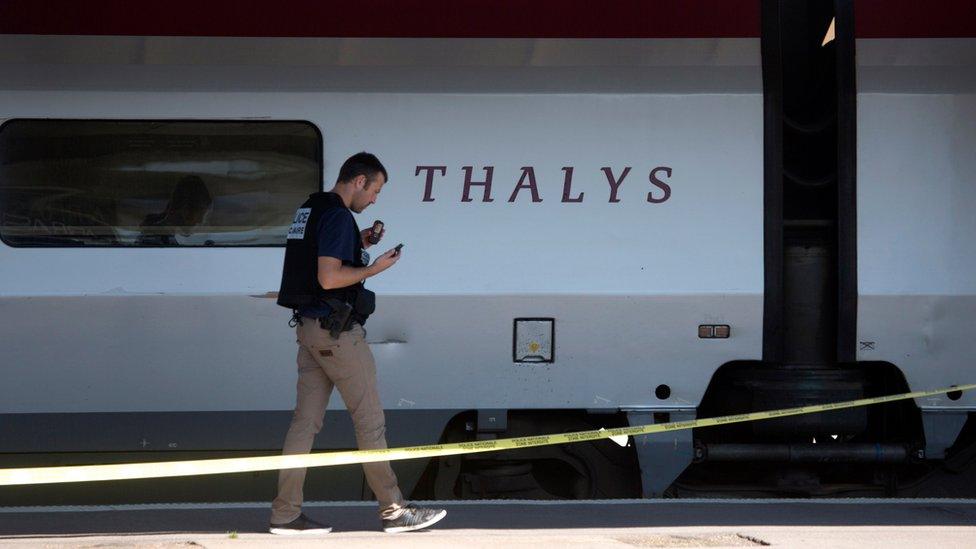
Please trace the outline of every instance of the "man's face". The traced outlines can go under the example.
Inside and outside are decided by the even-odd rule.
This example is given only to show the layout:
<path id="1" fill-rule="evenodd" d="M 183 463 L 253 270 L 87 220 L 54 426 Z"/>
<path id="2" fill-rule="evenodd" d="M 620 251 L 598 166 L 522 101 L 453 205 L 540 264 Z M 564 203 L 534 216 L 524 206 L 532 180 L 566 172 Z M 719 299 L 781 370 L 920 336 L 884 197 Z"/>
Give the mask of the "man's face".
<path id="1" fill-rule="evenodd" d="M 202 222 L 209 208 L 210 207 L 201 207 L 186 205 L 174 212 L 170 219 L 171 223 L 180 227 L 179 232 L 184 236 L 188 236 L 194 233 L 194 228 Z"/>
<path id="2" fill-rule="evenodd" d="M 361 176 L 356 179 L 355 186 L 355 191 L 352 198 L 352 203 L 349 208 L 356 213 L 360 213 L 376 201 L 379 194 L 386 181 L 382 173 L 376 173 L 371 179 L 367 180 L 365 176 Z"/>

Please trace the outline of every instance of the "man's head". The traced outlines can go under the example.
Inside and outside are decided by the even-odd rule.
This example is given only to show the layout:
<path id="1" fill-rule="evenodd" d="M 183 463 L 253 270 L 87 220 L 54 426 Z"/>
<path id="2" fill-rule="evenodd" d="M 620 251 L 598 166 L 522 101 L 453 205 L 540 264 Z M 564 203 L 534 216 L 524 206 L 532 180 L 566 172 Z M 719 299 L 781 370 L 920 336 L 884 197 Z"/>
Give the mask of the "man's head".
<path id="1" fill-rule="evenodd" d="M 336 187 L 342 186 L 347 190 L 344 194 L 348 200 L 348 208 L 357 213 L 360 213 L 377 200 L 377 196 L 388 179 L 386 170 L 375 155 L 365 152 L 360 152 L 347 159 L 340 169 Z"/>
<path id="2" fill-rule="evenodd" d="M 192 234 L 192 228 L 201 223 L 205 215 L 213 203 L 213 198 L 206 185 L 200 177 L 193 175 L 187 175 L 180 180 L 175 187 L 167 207 L 167 221 L 173 225 L 180 226 L 182 234 L 187 235 Z"/>

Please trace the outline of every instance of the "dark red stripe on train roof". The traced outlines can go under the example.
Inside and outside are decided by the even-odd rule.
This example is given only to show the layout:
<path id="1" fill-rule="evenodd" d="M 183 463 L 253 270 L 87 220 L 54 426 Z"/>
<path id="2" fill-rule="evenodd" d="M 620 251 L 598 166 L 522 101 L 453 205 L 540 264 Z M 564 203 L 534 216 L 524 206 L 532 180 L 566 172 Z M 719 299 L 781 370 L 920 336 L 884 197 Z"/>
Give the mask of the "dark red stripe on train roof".
<path id="1" fill-rule="evenodd" d="M 928 3 L 917 0 L 858 0 L 854 2 L 855 22 L 855 34 L 857 38 L 933 38 L 976 37 L 976 0 L 940 0 Z"/>
<path id="2" fill-rule="evenodd" d="M 760 33 L 759 0 L 328 0 L 0 0 L 0 33 L 17 34 L 284 37 L 411 37 L 614 38 L 683 38 L 758 37 Z"/>

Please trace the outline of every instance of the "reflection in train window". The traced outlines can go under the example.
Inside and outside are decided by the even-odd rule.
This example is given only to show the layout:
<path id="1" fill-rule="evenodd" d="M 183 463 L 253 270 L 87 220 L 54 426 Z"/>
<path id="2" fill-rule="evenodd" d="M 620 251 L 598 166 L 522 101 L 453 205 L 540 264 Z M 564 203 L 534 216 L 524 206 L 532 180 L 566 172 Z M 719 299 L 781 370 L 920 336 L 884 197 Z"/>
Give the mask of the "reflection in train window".
<path id="1" fill-rule="evenodd" d="M 322 142 L 318 130 L 308 122 L 261 121 L 247 122 L 209 121 L 12 120 L 0 128 L 0 237 L 11 246 L 282 246 L 296 207 L 321 186 Z"/>

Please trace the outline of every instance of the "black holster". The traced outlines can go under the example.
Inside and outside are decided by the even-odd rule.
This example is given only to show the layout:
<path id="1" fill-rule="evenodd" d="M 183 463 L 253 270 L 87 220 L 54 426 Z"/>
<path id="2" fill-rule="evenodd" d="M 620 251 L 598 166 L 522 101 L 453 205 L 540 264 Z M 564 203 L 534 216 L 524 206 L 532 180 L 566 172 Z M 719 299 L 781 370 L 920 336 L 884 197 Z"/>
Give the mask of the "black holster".
<path id="1" fill-rule="evenodd" d="M 353 310 L 353 306 L 340 300 L 330 298 L 325 300 L 326 304 L 330 307 L 332 311 L 328 316 L 319 318 L 321 328 L 329 331 L 330 335 L 333 339 L 338 339 L 341 333 L 350 329 L 354 320 L 352 314 Z"/>

